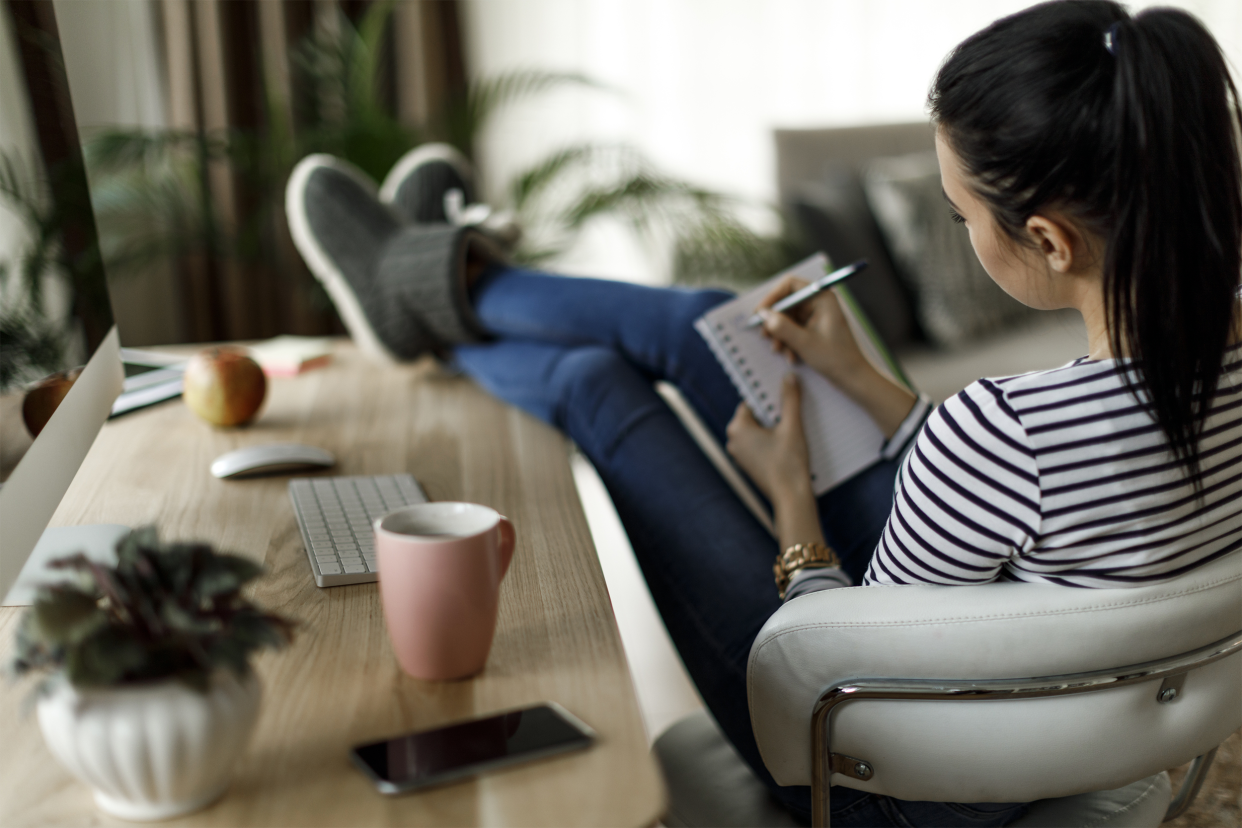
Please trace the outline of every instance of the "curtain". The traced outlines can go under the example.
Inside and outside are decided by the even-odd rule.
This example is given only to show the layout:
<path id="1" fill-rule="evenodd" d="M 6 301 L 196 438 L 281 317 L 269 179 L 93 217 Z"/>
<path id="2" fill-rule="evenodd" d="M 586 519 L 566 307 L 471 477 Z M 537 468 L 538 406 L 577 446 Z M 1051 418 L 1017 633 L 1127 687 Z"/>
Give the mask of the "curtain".
<path id="1" fill-rule="evenodd" d="M 337 33 L 344 25 L 360 25 L 373 3 L 350 0 L 156 0 L 166 82 L 168 127 L 214 139 L 230 136 L 261 143 L 293 139 L 293 147 L 333 117 L 330 91 L 309 88 L 298 71 L 297 59 L 312 36 Z M 279 333 L 326 334 L 344 330 L 291 244 L 283 211 L 283 180 L 241 169 L 235 159 L 213 156 L 201 172 L 213 232 L 246 249 L 214 250 L 183 256 L 177 263 L 186 342 L 265 338 Z M 455 0 L 395 3 L 376 65 L 380 105 L 414 134 L 445 101 L 465 88 L 465 75 Z M 274 134 L 279 129 L 292 129 L 292 136 Z"/>

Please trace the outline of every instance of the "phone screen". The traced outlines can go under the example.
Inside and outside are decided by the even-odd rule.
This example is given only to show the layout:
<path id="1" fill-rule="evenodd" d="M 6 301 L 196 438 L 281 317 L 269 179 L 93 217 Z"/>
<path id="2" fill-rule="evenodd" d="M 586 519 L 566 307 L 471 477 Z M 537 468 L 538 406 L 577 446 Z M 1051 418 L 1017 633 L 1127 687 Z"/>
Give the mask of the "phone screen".
<path id="1" fill-rule="evenodd" d="M 594 739 L 593 732 L 558 705 L 546 704 L 480 719 L 476 719 L 354 747 L 351 754 L 354 763 L 372 778 L 379 790 L 385 793 L 398 793 L 475 775 L 487 770 L 535 758 L 588 747 Z"/>

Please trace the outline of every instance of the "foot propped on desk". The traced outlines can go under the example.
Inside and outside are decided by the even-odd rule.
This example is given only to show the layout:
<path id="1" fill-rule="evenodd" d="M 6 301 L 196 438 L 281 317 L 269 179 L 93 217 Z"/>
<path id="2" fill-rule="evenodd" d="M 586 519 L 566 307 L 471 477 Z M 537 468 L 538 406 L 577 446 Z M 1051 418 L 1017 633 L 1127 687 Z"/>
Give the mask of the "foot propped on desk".
<path id="1" fill-rule="evenodd" d="M 117 524 L 87 524 L 78 526 L 50 527 L 44 531 L 3 602 L 2 606 L 28 606 L 33 604 L 37 588 L 44 585 L 71 580 L 73 572 L 49 569 L 47 565 L 52 560 L 82 552 L 92 560 L 114 566 L 117 560 L 115 548 L 118 541 L 131 531 L 129 527 Z"/>

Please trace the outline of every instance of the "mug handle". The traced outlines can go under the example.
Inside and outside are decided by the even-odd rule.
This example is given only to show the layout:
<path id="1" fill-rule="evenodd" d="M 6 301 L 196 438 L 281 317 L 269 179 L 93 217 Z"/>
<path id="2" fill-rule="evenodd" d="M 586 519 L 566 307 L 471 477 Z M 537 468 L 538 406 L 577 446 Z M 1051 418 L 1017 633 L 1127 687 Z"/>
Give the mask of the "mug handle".
<path id="1" fill-rule="evenodd" d="M 499 548 L 501 563 L 500 579 L 503 579 L 510 565 L 515 547 L 516 535 L 512 524 L 505 516 L 500 516 L 497 526 L 500 535 Z"/>

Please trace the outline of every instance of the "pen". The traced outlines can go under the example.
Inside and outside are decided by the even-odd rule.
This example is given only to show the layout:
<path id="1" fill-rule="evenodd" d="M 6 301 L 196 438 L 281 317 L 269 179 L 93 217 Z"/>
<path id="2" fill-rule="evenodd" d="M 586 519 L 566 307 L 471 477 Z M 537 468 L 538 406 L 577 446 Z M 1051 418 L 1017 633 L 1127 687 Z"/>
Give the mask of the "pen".
<path id="1" fill-rule="evenodd" d="M 864 258 L 830 273 L 781 300 L 771 307 L 771 311 L 782 313 L 796 306 L 806 300 L 854 275 L 867 267 L 868 263 Z M 751 329 L 760 326 L 763 321 L 761 316 L 757 313 L 750 317 L 743 326 L 744 329 Z"/>

